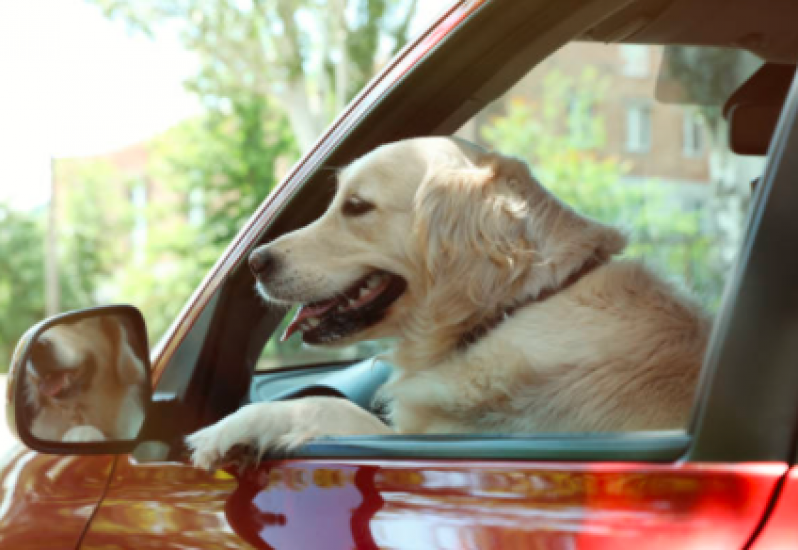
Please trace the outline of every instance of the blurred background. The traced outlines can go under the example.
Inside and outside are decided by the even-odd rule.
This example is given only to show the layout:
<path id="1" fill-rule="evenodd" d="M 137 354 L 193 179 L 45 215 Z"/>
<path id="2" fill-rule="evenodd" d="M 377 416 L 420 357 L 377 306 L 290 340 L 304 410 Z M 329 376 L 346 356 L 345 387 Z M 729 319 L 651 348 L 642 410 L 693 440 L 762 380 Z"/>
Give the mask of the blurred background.
<path id="1" fill-rule="evenodd" d="M 351 98 L 415 34 L 446 8 L 446 0 L 287 0 L 275 1 L 241 0 L 29 0 L 0 2 L 0 317 L 0 373 L 6 372 L 17 339 L 35 321 L 59 312 L 106 303 L 134 303 L 144 312 L 152 344 L 160 337 L 217 258 L 255 208 Z"/>
<path id="2" fill-rule="evenodd" d="M 0 2 L 0 372 L 6 369 L 16 340 L 35 321 L 59 312 L 108 303 L 132 303 L 144 312 L 153 345 L 162 335 L 207 272 L 257 206 L 359 90 L 410 39 L 436 18 L 450 2 L 446 0 L 30 0 Z M 757 59 L 737 51 L 676 49 L 669 52 L 654 46 L 571 43 L 535 69 L 503 97 L 472 118 L 458 133 L 464 137 L 528 160 L 544 184 L 579 210 L 625 228 L 632 238 L 629 254 L 643 257 L 697 296 L 710 311 L 716 308 L 740 239 L 753 177 L 762 174 L 762 159 L 739 158 L 728 152 L 720 106 L 729 92 L 760 65 Z M 260 368 L 307 362 L 313 353 L 295 343 L 268 343 Z M 656 101 L 654 92 L 661 83 L 666 59 L 669 77 L 692 97 L 710 97 L 710 101 Z M 355 356 L 373 348 L 336 352 Z M 718 73 L 730 78 L 706 79 L 700 75 Z"/>

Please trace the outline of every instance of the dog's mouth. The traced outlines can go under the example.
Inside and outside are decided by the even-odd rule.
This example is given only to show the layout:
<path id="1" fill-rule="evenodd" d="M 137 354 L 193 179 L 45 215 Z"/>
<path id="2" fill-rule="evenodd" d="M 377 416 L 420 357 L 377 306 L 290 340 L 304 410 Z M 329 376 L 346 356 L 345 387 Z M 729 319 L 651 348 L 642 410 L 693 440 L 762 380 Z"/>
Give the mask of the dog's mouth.
<path id="1" fill-rule="evenodd" d="M 302 341 L 308 344 L 318 344 L 331 343 L 352 335 L 380 322 L 385 316 L 389 307 L 406 291 L 407 283 L 402 277 L 385 271 L 378 270 L 357 281 L 347 290 L 331 298 L 302 305 L 282 336 L 282 342 L 298 331 L 302 331 Z"/>

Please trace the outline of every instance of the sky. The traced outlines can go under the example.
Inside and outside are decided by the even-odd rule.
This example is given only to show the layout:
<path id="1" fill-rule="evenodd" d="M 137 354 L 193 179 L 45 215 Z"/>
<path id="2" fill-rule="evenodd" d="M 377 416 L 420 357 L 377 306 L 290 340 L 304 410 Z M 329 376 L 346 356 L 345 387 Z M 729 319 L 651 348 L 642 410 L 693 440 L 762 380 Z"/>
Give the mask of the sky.
<path id="1" fill-rule="evenodd" d="M 48 194 L 50 157 L 79 156 L 108 152 L 150 138 L 182 119 L 200 111 L 199 104 L 183 87 L 183 81 L 196 72 L 197 64 L 193 56 L 182 48 L 176 35 L 163 32 L 153 39 L 129 32 L 122 23 L 107 20 L 97 8 L 82 0 L 0 0 L 0 200 L 9 201 L 18 208 L 30 208 L 46 202 Z"/>
<path id="2" fill-rule="evenodd" d="M 48 198 L 50 158 L 102 154 L 151 138 L 179 121 L 201 111 L 198 101 L 184 89 L 183 82 L 198 71 L 198 63 L 192 54 L 183 49 L 176 34 L 163 27 L 153 39 L 131 32 L 120 22 L 107 20 L 97 7 L 83 0 L 0 0 L 0 200 L 24 210 L 45 204 Z M 443 10 L 450 0 L 429 0 L 420 4 L 415 26 L 417 31 Z"/>

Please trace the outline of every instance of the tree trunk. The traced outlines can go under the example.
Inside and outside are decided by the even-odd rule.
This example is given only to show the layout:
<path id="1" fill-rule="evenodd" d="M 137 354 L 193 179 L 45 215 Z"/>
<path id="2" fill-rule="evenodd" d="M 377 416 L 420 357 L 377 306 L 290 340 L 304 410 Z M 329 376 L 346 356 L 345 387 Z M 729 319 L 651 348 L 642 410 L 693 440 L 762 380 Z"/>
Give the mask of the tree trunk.
<path id="1" fill-rule="evenodd" d="M 281 89 L 275 92 L 278 100 L 287 114 L 290 124 L 302 153 L 306 153 L 319 138 L 326 125 L 318 109 L 312 108 L 303 80 L 295 80 L 284 85 Z"/>
<path id="2" fill-rule="evenodd" d="M 58 235 L 58 212 L 57 189 L 54 158 L 50 157 L 50 199 L 48 209 L 48 220 L 46 236 L 44 265 L 45 271 L 45 313 L 48 318 L 60 312 L 60 299 L 58 253 L 57 239 Z"/>

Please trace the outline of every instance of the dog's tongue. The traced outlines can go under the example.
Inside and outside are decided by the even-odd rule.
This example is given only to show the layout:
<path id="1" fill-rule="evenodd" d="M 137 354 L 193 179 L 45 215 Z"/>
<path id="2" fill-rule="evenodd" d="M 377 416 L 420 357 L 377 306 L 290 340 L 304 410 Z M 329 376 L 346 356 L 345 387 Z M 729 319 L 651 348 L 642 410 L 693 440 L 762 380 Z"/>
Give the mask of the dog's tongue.
<path id="1" fill-rule="evenodd" d="M 39 386 L 40 392 L 49 397 L 53 397 L 57 395 L 68 386 L 70 374 L 66 372 L 64 373 L 60 373 L 50 374 L 46 376 L 40 381 Z"/>
<path id="2" fill-rule="evenodd" d="M 307 319 L 313 317 L 319 317 L 337 305 L 339 300 L 335 298 L 318 304 L 301 306 L 290 324 L 289 324 L 281 338 L 281 342 L 285 341 L 298 330 L 302 322 Z"/>

